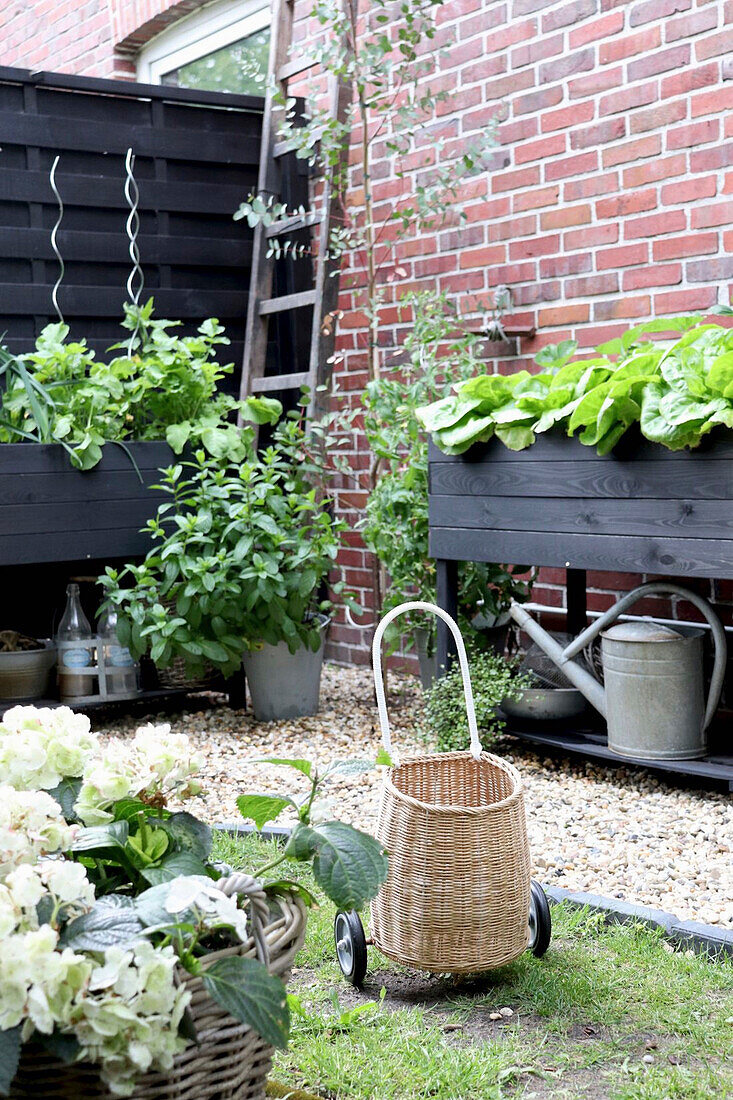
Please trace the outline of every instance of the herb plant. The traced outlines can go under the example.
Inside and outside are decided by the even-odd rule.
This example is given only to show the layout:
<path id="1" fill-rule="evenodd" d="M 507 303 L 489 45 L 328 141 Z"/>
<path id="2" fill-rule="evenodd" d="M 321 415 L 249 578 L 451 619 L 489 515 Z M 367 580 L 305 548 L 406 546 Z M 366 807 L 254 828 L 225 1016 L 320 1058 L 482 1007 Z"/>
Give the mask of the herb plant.
<path id="1" fill-rule="evenodd" d="M 454 385 L 454 393 L 416 411 L 419 420 L 433 435 L 436 443 L 445 453 L 460 454 L 495 435 L 511 450 L 526 449 L 538 435 L 557 426 L 569 435 L 579 432 L 580 443 L 596 447 L 600 456 L 609 453 L 631 425 L 639 423 L 642 436 L 674 450 L 696 446 L 717 424 L 733 428 L 733 329 L 705 322 L 701 314 L 655 320 L 629 330 L 622 336 L 600 346 L 592 359 L 575 359 L 576 341 L 569 341 L 542 349 L 536 360 L 542 371 L 534 376 L 523 370 L 511 376 L 482 376 Z M 676 333 L 675 340 L 651 341 L 652 334 Z"/>
<path id="2" fill-rule="evenodd" d="M 506 725 L 498 710 L 503 699 L 517 700 L 531 684 L 530 677 L 517 672 L 516 662 L 505 658 L 492 650 L 481 650 L 474 644 L 467 647 L 477 724 L 484 747 L 491 746 Z M 459 665 L 455 664 L 447 674 L 437 679 L 425 695 L 425 714 L 423 732 L 426 739 L 440 751 L 466 750 L 470 741 L 461 673 Z"/>
<path id="3" fill-rule="evenodd" d="M 132 1095 L 137 1077 L 149 1069 L 165 1072 L 197 1034 L 188 1009 L 192 994 L 178 978 L 182 971 L 201 978 L 208 996 L 274 1046 L 287 1046 L 289 1014 L 283 983 L 261 962 L 235 950 L 253 934 L 247 899 L 226 896 L 216 885 L 224 870 L 210 861 L 212 830 L 189 813 L 168 809 L 168 798 L 184 799 L 201 791 L 193 778 L 200 765 L 185 735 L 172 735 L 168 726 L 143 726 L 132 740 L 103 743 L 89 730 L 89 719 L 70 711 L 15 707 L 0 722 L 0 757 L 13 763 L 0 788 L 0 1096 L 9 1095 L 24 1043 L 32 1041 L 58 1057 L 98 1063 L 101 1077 L 113 1095 Z M 310 761 L 285 761 L 310 779 L 307 798 L 241 796 L 240 811 L 259 824 L 276 816 L 285 805 L 296 809 L 298 822 L 282 856 L 311 864 L 316 884 L 340 908 L 360 908 L 376 893 L 387 874 L 387 858 L 377 840 L 339 821 L 317 821 L 317 792 L 327 776 L 371 767 L 364 761 L 339 762 L 320 775 Z M 283 862 L 278 858 L 253 872 L 269 899 L 296 894 L 308 905 L 315 898 L 296 882 L 260 878 Z M 206 956 L 223 948 L 234 949 L 210 962 Z"/>
<path id="4" fill-rule="evenodd" d="M 108 568 L 102 580 L 108 600 L 118 608 L 118 637 L 136 658 L 147 652 L 159 667 L 166 667 L 180 654 L 194 673 L 208 661 L 230 675 L 240 666 L 244 650 L 285 641 L 293 654 L 302 645 L 317 651 L 322 637 L 318 616 L 331 613 L 333 605 L 320 588 L 335 563 L 345 523 L 333 519 L 325 489 L 325 451 L 312 426 L 307 432 L 300 413 L 292 412 L 273 429 L 271 445 L 256 454 L 251 427 L 242 428 L 241 436 L 248 446 L 248 459 L 236 465 L 196 451 L 192 459 L 165 469 L 160 487 L 169 497 L 147 525 L 155 544 L 141 565 L 130 564 L 121 572 Z M 335 580 L 330 590 L 354 606 L 341 581 Z"/>

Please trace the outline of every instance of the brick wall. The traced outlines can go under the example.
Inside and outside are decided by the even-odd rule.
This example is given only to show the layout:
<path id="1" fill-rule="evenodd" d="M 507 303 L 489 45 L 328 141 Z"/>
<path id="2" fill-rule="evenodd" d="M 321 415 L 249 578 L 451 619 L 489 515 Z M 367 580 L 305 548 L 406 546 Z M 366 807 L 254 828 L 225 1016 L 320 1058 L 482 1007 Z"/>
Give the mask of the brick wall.
<path id="1" fill-rule="evenodd" d="M 489 348 L 493 361 L 504 370 L 526 366 L 543 345 L 573 336 L 585 350 L 641 319 L 693 309 L 705 310 L 729 298 L 733 277 L 733 0 L 444 0 L 437 43 L 448 51 L 441 60 L 438 85 L 450 94 L 437 108 L 436 124 L 426 129 L 412 167 L 415 177 L 429 170 L 437 136 L 446 139 L 446 156 L 454 155 L 498 113 L 501 148 L 495 156 L 492 173 L 466 184 L 462 197 L 468 220 L 402 245 L 399 261 L 407 276 L 387 286 L 381 338 L 385 350 L 399 345 L 406 317 L 394 304 L 405 290 L 435 286 L 453 296 L 463 314 L 472 317 L 500 283 L 512 286 L 515 306 L 509 322 L 536 327 L 536 337 L 522 341 L 520 356 L 507 357 L 505 349 Z M 161 0 L 45 0 L 12 2 L 0 15 L 0 63 L 108 75 L 130 75 L 135 51 L 167 22 L 196 6 L 197 0 L 174 4 Z M 339 381 L 355 402 L 366 378 L 357 263 L 347 271 L 342 294 Z M 369 606 L 369 562 L 354 531 L 343 559 L 348 579 Z M 591 607 L 603 608 L 636 579 L 620 574 L 590 574 Z M 334 628 L 334 655 L 347 660 L 366 660 L 362 632 L 342 623 Z M 385 160 L 377 167 L 376 204 L 400 202 L 401 186 Z M 544 570 L 535 598 L 558 607 L 563 601 L 561 571 Z M 353 526 L 363 505 L 364 493 L 343 489 L 341 507 Z M 296 40 L 307 40 L 309 0 L 297 0 Z M 368 461 L 363 440 L 356 439 L 353 466 L 364 469 Z M 355 210 L 362 198 L 355 166 L 351 199 Z M 718 585 L 718 600 L 731 604 L 731 584 Z"/>

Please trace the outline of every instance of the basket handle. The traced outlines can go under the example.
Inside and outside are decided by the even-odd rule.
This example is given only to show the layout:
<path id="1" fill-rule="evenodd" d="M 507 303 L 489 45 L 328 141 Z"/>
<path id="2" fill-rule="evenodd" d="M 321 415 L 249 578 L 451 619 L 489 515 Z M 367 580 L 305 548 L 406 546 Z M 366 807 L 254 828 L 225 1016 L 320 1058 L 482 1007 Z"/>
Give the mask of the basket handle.
<path id="1" fill-rule="evenodd" d="M 269 950 L 265 930 L 266 923 L 269 915 L 269 907 L 265 890 L 261 882 L 246 873 L 235 871 L 217 881 L 216 885 L 227 897 L 238 896 L 248 898 L 249 904 L 251 928 L 257 957 L 264 965 L 269 966 Z"/>
<path id="2" fill-rule="evenodd" d="M 382 618 L 375 632 L 372 645 L 372 659 L 377 703 L 383 746 L 388 755 L 392 758 L 393 752 L 384 688 L 381 657 L 381 645 L 383 636 L 388 625 L 398 616 L 408 611 L 421 610 L 432 612 L 443 620 L 452 632 L 457 648 L 458 658 L 462 676 L 470 738 L 470 750 L 475 759 L 479 759 L 482 751 L 477 728 L 473 695 L 466 651 L 463 639 L 457 624 L 447 612 L 432 603 L 420 601 L 404 602 L 390 611 Z"/>

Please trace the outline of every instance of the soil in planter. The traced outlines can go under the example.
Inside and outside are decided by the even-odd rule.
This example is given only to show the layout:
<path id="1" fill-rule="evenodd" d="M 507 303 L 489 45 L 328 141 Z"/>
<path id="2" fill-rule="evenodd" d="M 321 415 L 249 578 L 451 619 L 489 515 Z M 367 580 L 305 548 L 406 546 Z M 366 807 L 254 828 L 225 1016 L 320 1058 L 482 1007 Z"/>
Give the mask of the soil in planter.
<path id="1" fill-rule="evenodd" d="M 39 650 L 44 648 L 43 643 L 37 639 L 22 634 L 14 630 L 7 629 L 0 631 L 0 652 L 12 653 Z"/>

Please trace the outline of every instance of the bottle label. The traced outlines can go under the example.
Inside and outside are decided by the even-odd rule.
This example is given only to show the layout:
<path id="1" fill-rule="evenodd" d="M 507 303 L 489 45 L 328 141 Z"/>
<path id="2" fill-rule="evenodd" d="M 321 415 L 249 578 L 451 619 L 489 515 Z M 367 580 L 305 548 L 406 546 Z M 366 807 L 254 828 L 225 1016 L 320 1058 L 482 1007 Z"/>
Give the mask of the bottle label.
<path id="1" fill-rule="evenodd" d="M 135 663 L 128 649 L 121 646 L 109 646 L 106 650 L 106 656 L 109 664 L 115 667 L 122 667 L 126 668 L 133 667 Z"/>
<path id="2" fill-rule="evenodd" d="M 90 663 L 90 652 L 86 648 L 69 649 L 62 652 L 62 663 L 64 667 L 71 668 L 82 668 L 87 667 Z"/>

